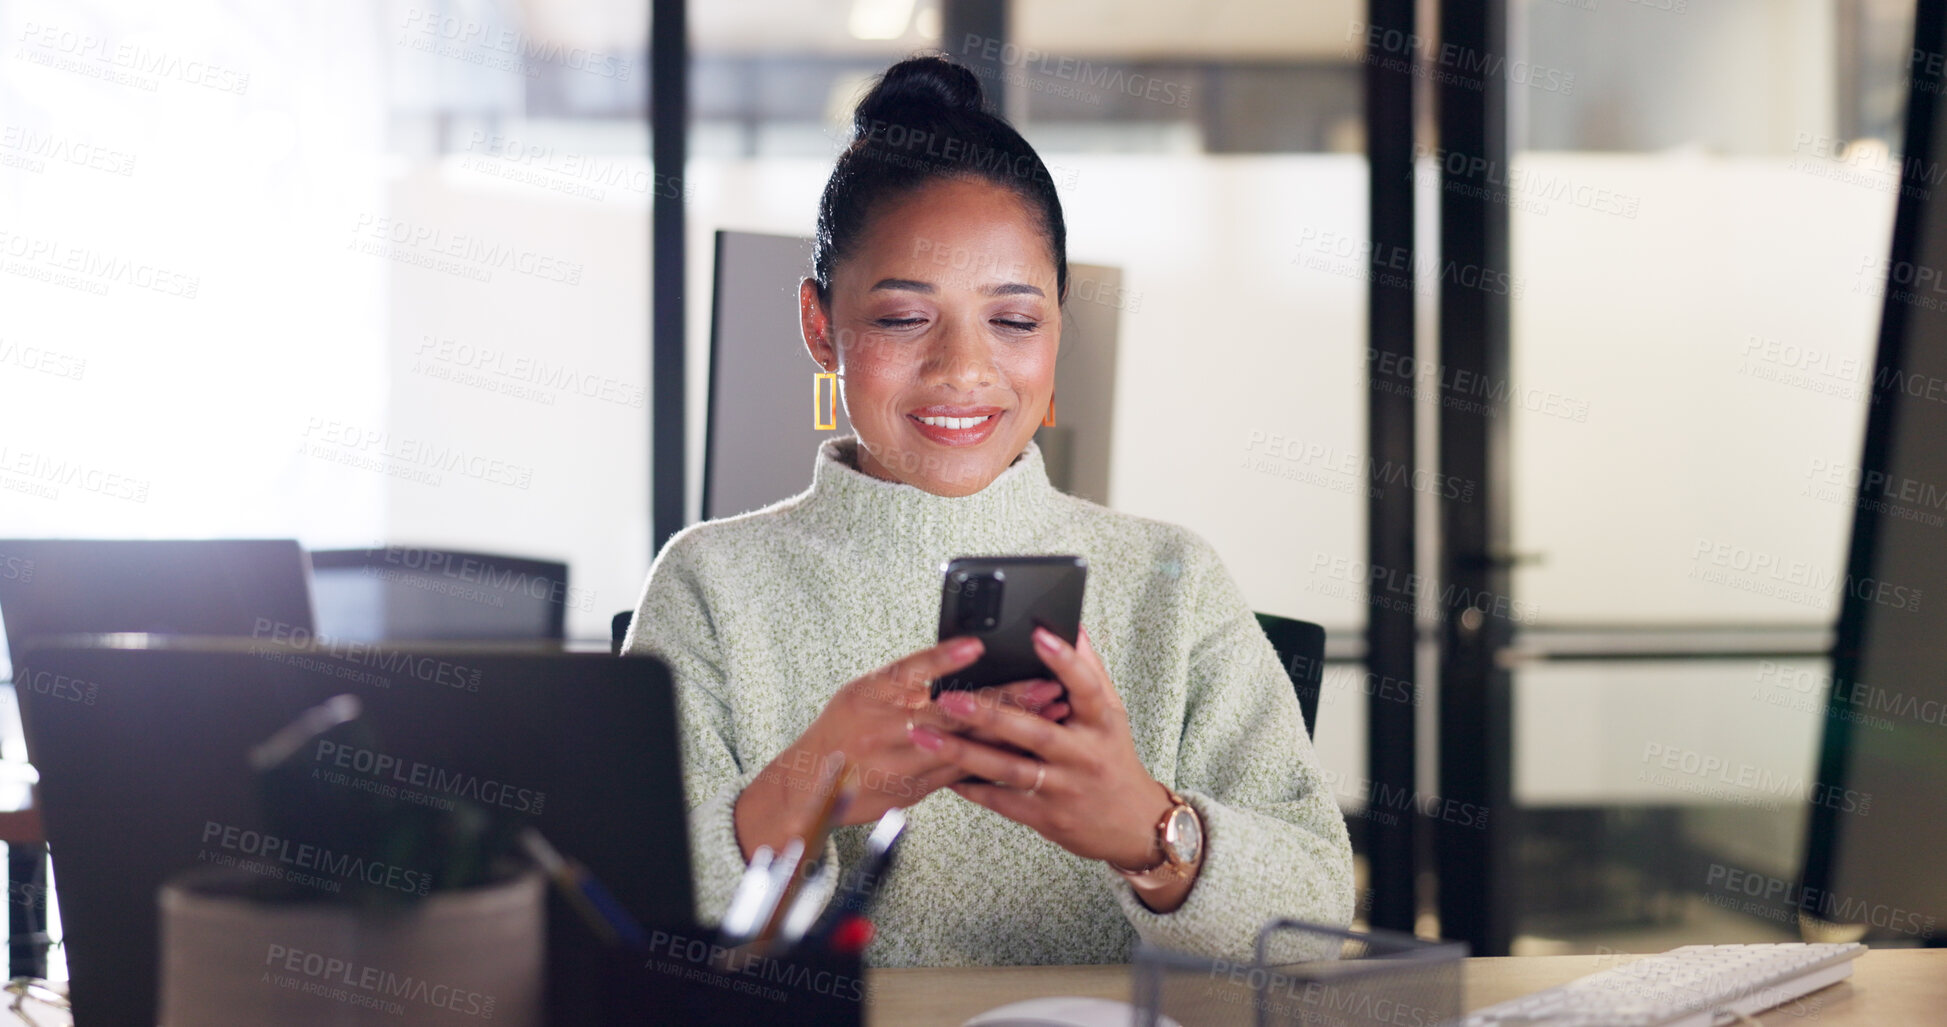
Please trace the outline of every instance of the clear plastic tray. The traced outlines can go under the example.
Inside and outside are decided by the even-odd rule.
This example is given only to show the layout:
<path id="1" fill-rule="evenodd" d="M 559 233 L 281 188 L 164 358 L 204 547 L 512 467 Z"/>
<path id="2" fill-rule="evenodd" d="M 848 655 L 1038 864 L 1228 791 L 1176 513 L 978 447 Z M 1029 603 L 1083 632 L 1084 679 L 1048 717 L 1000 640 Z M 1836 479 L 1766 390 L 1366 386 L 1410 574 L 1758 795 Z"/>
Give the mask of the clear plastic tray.
<path id="1" fill-rule="evenodd" d="M 1136 1023 L 1145 1027 L 1288 1027 L 1435 1027 L 1458 1022 L 1461 1016 L 1461 961 L 1469 951 L 1463 942 L 1430 942 L 1395 932 L 1362 933 L 1292 920 L 1278 920 L 1260 929 L 1253 961 L 1243 964 L 1142 944 L 1136 950 L 1133 997 L 1139 1010 Z"/>

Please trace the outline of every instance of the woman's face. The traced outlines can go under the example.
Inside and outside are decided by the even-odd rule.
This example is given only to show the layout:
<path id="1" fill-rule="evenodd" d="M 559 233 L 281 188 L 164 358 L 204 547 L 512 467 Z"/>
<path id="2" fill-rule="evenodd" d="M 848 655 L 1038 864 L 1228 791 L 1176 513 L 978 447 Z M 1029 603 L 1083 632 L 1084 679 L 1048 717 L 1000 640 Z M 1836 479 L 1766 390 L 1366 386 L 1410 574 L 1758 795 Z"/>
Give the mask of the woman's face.
<path id="1" fill-rule="evenodd" d="M 983 180 L 947 179 L 934 182 L 876 209 L 853 250 L 833 268 L 828 306 L 820 303 L 812 281 L 801 285 L 801 313 L 806 344 L 822 366 L 838 373 L 847 414 L 860 439 L 860 470 L 876 477 L 903 482 L 946 497 L 981 491 L 1020 453 L 1042 421 L 1052 395 L 1061 324 L 1055 270 L 1048 241 L 1027 204 L 1014 192 Z"/>

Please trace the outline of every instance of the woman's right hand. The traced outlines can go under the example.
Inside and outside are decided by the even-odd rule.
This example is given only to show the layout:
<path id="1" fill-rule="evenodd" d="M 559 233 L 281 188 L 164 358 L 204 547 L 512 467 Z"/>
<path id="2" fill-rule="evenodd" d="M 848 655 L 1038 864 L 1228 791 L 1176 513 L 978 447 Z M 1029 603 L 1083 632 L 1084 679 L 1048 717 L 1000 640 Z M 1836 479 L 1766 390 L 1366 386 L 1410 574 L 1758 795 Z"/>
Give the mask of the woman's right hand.
<path id="1" fill-rule="evenodd" d="M 874 822 L 890 808 L 911 806 L 935 791 L 964 777 L 964 770 L 911 743 L 908 726 L 922 723 L 943 731 L 965 730 L 932 705 L 930 681 L 975 663 L 983 647 L 978 639 L 964 636 L 923 649 L 843 685 L 799 738 L 776 757 L 739 795 L 732 813 L 745 860 L 762 844 L 778 851 L 786 842 L 811 830 L 827 796 L 820 786 L 827 778 L 828 762 L 841 752 L 859 779 L 859 789 L 839 823 L 852 824 Z M 1020 706 L 1057 721 L 1069 712 L 1059 683 L 1036 679 L 979 691 L 979 701 Z"/>

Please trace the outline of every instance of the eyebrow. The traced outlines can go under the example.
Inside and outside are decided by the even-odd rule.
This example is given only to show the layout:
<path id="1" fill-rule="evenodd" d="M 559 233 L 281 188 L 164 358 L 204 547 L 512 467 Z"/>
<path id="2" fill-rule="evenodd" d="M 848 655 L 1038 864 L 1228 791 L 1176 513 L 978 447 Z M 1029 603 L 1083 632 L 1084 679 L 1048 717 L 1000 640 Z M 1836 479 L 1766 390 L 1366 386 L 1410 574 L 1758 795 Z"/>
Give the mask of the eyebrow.
<path id="1" fill-rule="evenodd" d="M 875 283 L 869 291 L 879 291 L 900 290 L 931 294 L 937 291 L 931 283 L 911 279 L 887 278 Z M 1046 296 L 1043 290 L 1030 284 L 1022 283 L 1006 283 L 987 287 L 981 291 L 987 294 L 995 296 L 1027 294 L 1037 296 Z"/>
<path id="2" fill-rule="evenodd" d="M 999 296 L 1006 295 L 1029 294 L 1039 297 L 1046 295 L 1040 288 L 1024 283 L 1007 283 L 989 287 L 983 291 L 990 295 Z"/>

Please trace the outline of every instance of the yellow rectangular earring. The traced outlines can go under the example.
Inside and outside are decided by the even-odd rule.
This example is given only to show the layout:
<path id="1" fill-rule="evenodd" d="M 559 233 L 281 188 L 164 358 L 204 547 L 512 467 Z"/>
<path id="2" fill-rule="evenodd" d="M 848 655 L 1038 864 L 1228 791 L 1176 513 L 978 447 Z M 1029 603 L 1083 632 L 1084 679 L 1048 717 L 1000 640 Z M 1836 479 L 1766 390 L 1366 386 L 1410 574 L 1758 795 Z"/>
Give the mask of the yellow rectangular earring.
<path id="1" fill-rule="evenodd" d="M 1053 427 L 1056 423 L 1055 399 L 1052 394 L 1051 396 L 1047 411 L 1041 424 L 1042 426 Z"/>
<path id="2" fill-rule="evenodd" d="M 837 429 L 835 408 L 837 387 L 835 372 L 814 373 L 814 402 L 813 406 L 814 428 L 818 430 L 833 430 Z M 828 399 L 821 384 L 828 379 L 831 384 Z M 824 415 L 821 420 L 821 410 Z"/>

